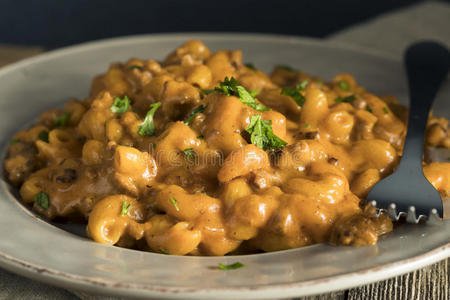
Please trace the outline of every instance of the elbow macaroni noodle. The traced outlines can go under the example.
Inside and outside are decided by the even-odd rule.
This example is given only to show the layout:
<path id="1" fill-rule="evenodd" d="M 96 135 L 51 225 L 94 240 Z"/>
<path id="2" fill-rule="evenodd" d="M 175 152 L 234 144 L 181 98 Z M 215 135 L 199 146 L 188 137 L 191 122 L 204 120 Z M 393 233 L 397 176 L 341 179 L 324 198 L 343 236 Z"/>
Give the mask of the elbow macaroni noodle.
<path id="1" fill-rule="evenodd" d="M 393 172 L 400 160 L 405 133 L 406 109 L 391 96 L 381 97 L 368 93 L 350 74 L 339 74 L 329 83 L 295 70 L 277 66 L 270 76 L 242 63 L 242 54 L 240 50 L 211 52 L 201 41 L 188 41 L 173 52 L 162 62 L 134 58 L 125 63 L 112 64 L 106 73 L 95 78 L 89 96 L 82 101 L 71 99 L 62 110 L 50 110 L 41 115 L 36 125 L 15 135 L 4 164 L 9 181 L 20 188 L 20 196 L 39 213 L 49 218 L 86 219 L 88 236 L 100 243 L 176 255 L 219 255 L 288 249 L 323 242 L 347 245 L 375 244 L 379 236 L 392 230 L 392 223 L 384 214 L 376 218 L 373 208 L 362 206 L 363 200 L 377 181 Z M 249 130 L 252 117 L 261 114 L 261 124 L 270 124 L 273 134 L 288 145 L 276 149 L 264 150 L 254 143 Z M 424 174 L 445 198 L 450 192 L 450 162 L 431 162 L 425 157 Z M 256 104 L 261 103 L 271 110 L 258 110 L 242 101 L 238 95 L 207 91 L 216 88 L 226 77 L 235 79 L 248 91 L 257 91 Z M 449 148 L 448 119 L 429 116 L 426 146 Z M 110 108 L 126 96 L 132 101 L 121 113 Z M 148 114 L 151 103 L 161 103 L 152 116 Z M 48 202 L 35 201 L 36 194 L 48 196 Z M 142 126 L 151 126 L 148 132 L 155 134 L 140 134 Z M 290 92 L 283 92 L 283 88 L 291 88 Z"/>

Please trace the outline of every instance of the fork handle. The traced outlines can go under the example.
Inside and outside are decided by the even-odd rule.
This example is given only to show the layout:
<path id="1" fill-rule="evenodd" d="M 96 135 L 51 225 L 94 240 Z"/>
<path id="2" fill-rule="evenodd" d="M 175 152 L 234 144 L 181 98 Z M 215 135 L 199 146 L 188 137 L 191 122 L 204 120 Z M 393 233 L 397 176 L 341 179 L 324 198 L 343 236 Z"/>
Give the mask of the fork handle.
<path id="1" fill-rule="evenodd" d="M 448 49 L 436 42 L 420 42 L 410 47 L 405 54 L 404 62 L 407 72 L 409 86 L 410 100 L 410 107 L 408 123 L 408 129 L 400 168 L 405 167 L 409 169 L 422 169 L 422 159 L 427 120 L 429 111 L 438 91 L 448 72 L 450 65 Z"/>

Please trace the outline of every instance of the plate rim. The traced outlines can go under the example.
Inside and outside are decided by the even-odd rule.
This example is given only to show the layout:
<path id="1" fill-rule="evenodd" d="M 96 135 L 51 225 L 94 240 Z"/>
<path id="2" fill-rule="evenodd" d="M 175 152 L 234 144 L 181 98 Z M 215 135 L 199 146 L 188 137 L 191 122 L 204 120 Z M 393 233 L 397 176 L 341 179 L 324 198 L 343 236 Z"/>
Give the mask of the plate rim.
<path id="1" fill-rule="evenodd" d="M 51 269 L 28 263 L 0 251 L 0 266 L 5 269 L 19 274 L 23 276 L 64 288 L 107 294 L 114 293 L 121 296 L 148 297 L 167 297 L 182 296 L 186 298 L 211 296 L 213 292 L 215 296 L 226 298 L 239 295 L 240 298 L 255 297 L 254 293 L 243 295 L 244 292 L 264 292 L 260 297 L 269 298 L 276 297 L 275 293 L 283 292 L 283 297 L 311 295 L 345 289 L 378 281 L 387 278 L 384 272 L 390 269 L 389 278 L 400 275 L 450 257 L 450 240 L 448 243 L 416 256 L 372 268 L 312 280 L 245 287 L 209 287 L 203 288 L 150 286 L 114 283 L 72 274 Z M 54 58 L 95 48 L 127 43 L 131 44 L 148 42 L 149 39 L 177 39 L 184 40 L 194 36 L 199 38 L 245 40 L 271 41 L 324 46 L 356 52 L 389 60 L 399 63 L 399 58 L 381 51 L 366 48 L 353 44 L 343 43 L 321 39 L 288 35 L 253 33 L 216 32 L 184 32 L 178 33 L 140 34 L 96 40 L 52 50 L 5 66 L 0 69 L 0 75 L 22 68 L 35 63 L 50 60 Z"/>
<path id="2" fill-rule="evenodd" d="M 105 295 L 110 295 L 113 291 L 115 296 L 152 297 L 171 297 L 179 295 L 186 299 L 206 299 L 213 294 L 218 299 L 232 298 L 237 295 L 242 299 L 253 299 L 255 295 L 250 292 L 265 292 L 257 296 L 261 299 L 272 299 L 279 296 L 279 292 L 283 291 L 283 298 L 292 297 L 307 296 L 342 290 L 368 284 L 386 279 L 384 272 L 390 269 L 390 278 L 404 274 L 435 263 L 450 256 L 450 242 L 432 250 L 413 257 L 382 265 L 377 267 L 313 280 L 248 287 L 208 287 L 204 288 L 148 286 L 116 283 L 89 278 L 38 266 L 10 256 L 0 252 L 0 266 L 7 270 L 41 282 L 67 289 L 71 289 Z M 242 295 L 246 292 L 250 293 L 246 295 Z"/>

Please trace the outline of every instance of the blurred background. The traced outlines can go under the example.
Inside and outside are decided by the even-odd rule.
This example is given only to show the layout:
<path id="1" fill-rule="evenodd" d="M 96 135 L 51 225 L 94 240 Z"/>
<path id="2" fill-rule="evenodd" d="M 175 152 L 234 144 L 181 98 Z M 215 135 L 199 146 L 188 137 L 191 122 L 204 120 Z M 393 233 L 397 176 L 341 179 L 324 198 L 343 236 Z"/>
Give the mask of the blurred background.
<path id="1" fill-rule="evenodd" d="M 53 0 L 0 0 L 0 44 L 35 45 L 50 49 L 102 38 L 145 33 L 195 31 L 230 31 L 275 33 L 319 37 L 324 37 L 358 23 L 366 21 L 384 13 L 399 10 L 411 5 L 429 1 L 419 0 L 382 0 L 372 1 L 350 0 L 332 1 L 304 0 L 300 1 L 278 0 L 274 1 L 262 0 L 229 0 L 215 1 L 193 0 L 186 1 L 180 0 L 150 1 L 138 0 L 123 1 L 99 0 L 67 0 L 63 1 Z"/>

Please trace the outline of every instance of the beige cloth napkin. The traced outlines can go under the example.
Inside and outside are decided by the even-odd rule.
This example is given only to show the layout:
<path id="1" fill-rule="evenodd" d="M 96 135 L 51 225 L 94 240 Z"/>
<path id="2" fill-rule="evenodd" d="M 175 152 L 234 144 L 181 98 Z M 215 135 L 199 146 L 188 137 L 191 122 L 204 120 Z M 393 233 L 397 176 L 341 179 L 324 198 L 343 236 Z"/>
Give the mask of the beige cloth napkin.
<path id="1" fill-rule="evenodd" d="M 408 44 L 421 39 L 432 39 L 440 41 L 450 47 L 450 5 L 443 2 L 427 2 L 383 15 L 364 23 L 356 25 L 337 33 L 330 35 L 327 39 L 340 43 L 354 44 L 364 48 L 368 48 L 395 56 L 400 57 Z M 82 292 L 71 292 L 44 284 L 12 274 L 6 271 L 0 270 L 0 299 L 76 299 L 80 298 L 86 300 L 111 300 L 120 298 L 90 295 Z M 6 62 L 17 60 L 41 52 L 39 47 L 33 48 L 11 47 L 5 48 L 0 46 L 0 66 Z"/>

